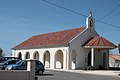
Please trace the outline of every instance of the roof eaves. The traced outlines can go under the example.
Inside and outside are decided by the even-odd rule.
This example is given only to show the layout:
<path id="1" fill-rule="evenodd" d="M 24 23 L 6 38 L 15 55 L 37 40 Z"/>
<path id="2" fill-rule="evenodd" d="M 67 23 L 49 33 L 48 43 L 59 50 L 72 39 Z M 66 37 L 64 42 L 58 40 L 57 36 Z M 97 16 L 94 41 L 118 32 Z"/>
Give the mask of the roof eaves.
<path id="1" fill-rule="evenodd" d="M 17 48 L 17 47 L 11 49 L 13 50 L 17 50 L 26 49 L 30 49 L 43 48 L 48 48 L 61 47 L 67 47 L 69 45 L 67 44 L 54 44 L 56 45 L 52 45 L 40 46 L 33 46 L 25 47 L 21 47 Z"/>
<path id="2" fill-rule="evenodd" d="M 114 49 L 116 47 L 108 46 L 83 46 L 83 48 L 101 48 L 110 49 Z"/>

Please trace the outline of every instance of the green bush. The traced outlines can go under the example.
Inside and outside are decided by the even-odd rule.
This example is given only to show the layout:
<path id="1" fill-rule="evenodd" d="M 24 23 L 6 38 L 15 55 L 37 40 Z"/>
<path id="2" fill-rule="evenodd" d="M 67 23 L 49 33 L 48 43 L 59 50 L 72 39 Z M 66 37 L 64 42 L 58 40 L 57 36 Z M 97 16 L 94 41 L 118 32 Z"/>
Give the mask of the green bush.
<path id="1" fill-rule="evenodd" d="M 92 66 L 89 66 L 83 69 L 84 70 L 94 70 L 96 69 Z"/>
<path id="2" fill-rule="evenodd" d="M 83 68 L 83 70 L 87 70 L 87 68 Z"/>
<path id="3" fill-rule="evenodd" d="M 94 70 L 94 67 L 93 66 L 89 66 L 88 65 L 87 70 Z"/>

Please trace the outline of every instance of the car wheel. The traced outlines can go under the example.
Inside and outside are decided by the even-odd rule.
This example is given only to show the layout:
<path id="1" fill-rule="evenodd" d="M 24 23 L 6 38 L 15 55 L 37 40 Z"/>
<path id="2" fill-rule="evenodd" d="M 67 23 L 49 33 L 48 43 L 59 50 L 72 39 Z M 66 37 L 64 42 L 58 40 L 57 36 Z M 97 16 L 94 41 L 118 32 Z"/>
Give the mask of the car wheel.
<path id="1" fill-rule="evenodd" d="M 38 72 L 38 74 L 43 74 L 43 71 L 40 69 Z"/>
<path id="2" fill-rule="evenodd" d="M 5 70 L 4 66 L 3 68 L 2 66 L 2 70 Z"/>

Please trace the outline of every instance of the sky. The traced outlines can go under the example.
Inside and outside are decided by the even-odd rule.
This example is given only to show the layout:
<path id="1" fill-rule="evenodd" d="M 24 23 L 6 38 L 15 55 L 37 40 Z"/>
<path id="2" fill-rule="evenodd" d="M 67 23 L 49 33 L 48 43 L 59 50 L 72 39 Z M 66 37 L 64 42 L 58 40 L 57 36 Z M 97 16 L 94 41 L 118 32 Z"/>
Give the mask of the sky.
<path id="1" fill-rule="evenodd" d="M 42 1 L 43 0 L 0 0 L 0 46 L 3 50 L 5 54 L 6 55 L 10 56 L 12 48 L 17 45 L 34 35 L 42 34 L 52 32 L 69 29 L 81 27 L 86 25 L 86 17 L 73 13 L 63 9 L 57 7 Z M 120 6 L 115 9 L 116 10 L 110 11 L 118 5 L 120 4 L 120 0 L 46 0 L 53 3 L 69 9 L 77 12 L 84 15 L 89 15 L 89 12 L 92 11 L 93 17 L 98 20 L 110 12 L 111 13 L 101 20 L 102 21 L 108 23 L 109 23 L 118 27 L 120 27 Z M 117 44 L 116 45 L 120 43 L 120 28 L 116 28 L 112 26 L 104 24 L 98 21 L 96 21 L 95 24 L 95 28 L 99 35 L 109 40 L 115 44 Z M 117 50 L 113 50 L 112 53 L 118 54 L 118 50 L 116 49 Z"/>

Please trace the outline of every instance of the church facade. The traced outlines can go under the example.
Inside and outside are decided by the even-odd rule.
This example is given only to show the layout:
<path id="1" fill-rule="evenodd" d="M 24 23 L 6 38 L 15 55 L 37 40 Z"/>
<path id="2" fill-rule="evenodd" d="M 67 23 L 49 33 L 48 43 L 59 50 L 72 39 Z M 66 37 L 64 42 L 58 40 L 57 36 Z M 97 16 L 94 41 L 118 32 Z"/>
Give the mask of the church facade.
<path id="1" fill-rule="evenodd" d="M 19 57 L 23 59 L 37 59 L 41 61 L 45 66 L 46 68 L 55 69 L 83 69 L 87 67 L 88 66 L 94 66 L 97 70 L 100 66 L 106 69 L 108 69 L 109 65 L 109 50 L 112 49 L 116 48 L 116 45 L 115 45 L 109 41 L 102 37 L 96 32 L 95 27 L 95 21 L 93 17 L 92 18 L 92 13 L 90 13 L 86 20 L 86 26 L 84 27 L 77 28 L 66 30 L 55 32 L 45 34 L 35 35 L 23 42 L 12 48 L 12 56 L 17 57 Z"/>

